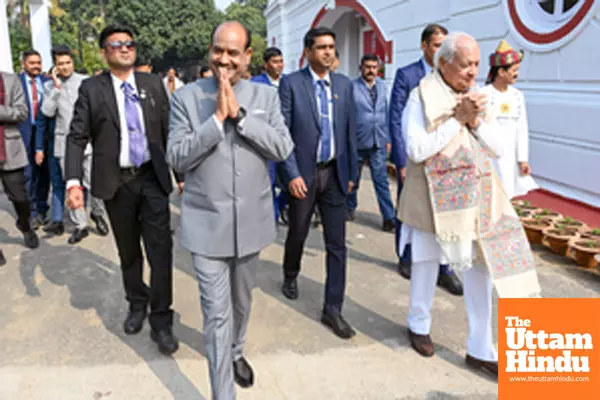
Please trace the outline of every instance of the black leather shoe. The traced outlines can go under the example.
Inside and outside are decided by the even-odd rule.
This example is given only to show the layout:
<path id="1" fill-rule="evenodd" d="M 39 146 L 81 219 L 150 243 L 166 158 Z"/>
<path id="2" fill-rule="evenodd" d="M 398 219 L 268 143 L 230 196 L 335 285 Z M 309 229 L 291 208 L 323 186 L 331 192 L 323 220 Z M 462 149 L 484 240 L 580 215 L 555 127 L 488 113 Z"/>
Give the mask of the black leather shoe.
<path id="1" fill-rule="evenodd" d="M 23 233 L 25 246 L 31 249 L 33 249 L 39 247 L 39 240 L 37 235 L 34 230 L 30 230 Z"/>
<path id="2" fill-rule="evenodd" d="M 291 279 L 289 278 L 285 278 L 284 281 L 282 288 L 282 292 L 287 299 L 293 300 L 297 299 L 299 296 L 299 292 L 296 278 Z"/>
<path id="3" fill-rule="evenodd" d="M 146 309 L 141 310 L 133 310 L 129 312 L 124 323 L 124 332 L 127 334 L 137 334 L 142 329 L 144 320 L 145 320 L 147 313 Z"/>
<path id="4" fill-rule="evenodd" d="M 458 278 L 455 273 L 448 274 L 440 271 L 437 284 L 446 290 L 450 293 L 457 296 L 463 296 L 463 287 L 462 283 Z"/>
<path id="5" fill-rule="evenodd" d="M 76 229 L 68 240 L 69 245 L 70 244 L 75 244 L 79 242 L 89 235 L 89 232 L 87 228 L 84 229 Z"/>
<path id="6" fill-rule="evenodd" d="M 159 351 L 164 355 L 168 355 L 172 354 L 178 350 L 178 341 L 171 331 L 171 329 L 166 329 L 158 331 L 152 329 L 150 335 L 152 340 L 157 343 Z"/>
<path id="7" fill-rule="evenodd" d="M 102 216 L 96 216 L 92 214 L 91 217 L 92 221 L 94 221 L 99 235 L 104 236 L 108 235 L 109 231 L 108 225 Z"/>
<path id="8" fill-rule="evenodd" d="M 59 236 L 63 234 L 64 232 L 64 226 L 63 222 L 53 221 L 52 221 L 43 228 L 44 232 Z"/>
<path id="9" fill-rule="evenodd" d="M 343 339 L 349 339 L 353 337 L 356 333 L 340 314 L 334 316 L 324 312 L 322 315 L 321 322 L 328 327 L 339 337 Z"/>
<path id="10" fill-rule="evenodd" d="M 394 232 L 395 230 L 395 221 L 392 219 L 388 220 L 384 220 L 382 227 L 382 230 L 385 232 Z"/>
<path id="11" fill-rule="evenodd" d="M 423 335 L 417 334 L 408 329 L 408 334 L 411 345 L 415 351 L 424 357 L 432 357 L 434 354 L 434 346 L 432 341 L 430 335 Z"/>
<path id="12" fill-rule="evenodd" d="M 354 210 L 350 210 L 347 212 L 346 219 L 349 222 L 353 222 L 355 220 L 356 214 Z"/>
<path id="13" fill-rule="evenodd" d="M 6 259 L 2 250 L 0 250 L 0 266 L 4 266 L 6 263 Z"/>
<path id="14" fill-rule="evenodd" d="M 406 279 L 410 280 L 411 272 L 411 264 L 410 264 L 400 261 L 398 265 L 398 271 L 400 275 Z"/>
<path id="15" fill-rule="evenodd" d="M 254 374 L 252 368 L 244 357 L 241 358 L 233 362 L 234 380 L 239 386 L 243 388 L 247 388 L 252 386 L 254 382 Z"/>

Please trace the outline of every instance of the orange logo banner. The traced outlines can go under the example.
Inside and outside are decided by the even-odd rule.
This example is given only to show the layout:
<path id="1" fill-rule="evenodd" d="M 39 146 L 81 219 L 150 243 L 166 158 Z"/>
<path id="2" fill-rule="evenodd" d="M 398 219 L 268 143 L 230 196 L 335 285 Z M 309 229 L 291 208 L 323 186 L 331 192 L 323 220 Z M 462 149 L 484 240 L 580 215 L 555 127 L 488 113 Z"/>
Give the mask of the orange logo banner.
<path id="1" fill-rule="evenodd" d="M 499 399 L 519 400 L 540 398 L 545 400 L 560 399 L 600 399 L 600 298 L 584 299 L 548 299 L 499 299 L 498 314 L 499 372 L 498 389 Z"/>

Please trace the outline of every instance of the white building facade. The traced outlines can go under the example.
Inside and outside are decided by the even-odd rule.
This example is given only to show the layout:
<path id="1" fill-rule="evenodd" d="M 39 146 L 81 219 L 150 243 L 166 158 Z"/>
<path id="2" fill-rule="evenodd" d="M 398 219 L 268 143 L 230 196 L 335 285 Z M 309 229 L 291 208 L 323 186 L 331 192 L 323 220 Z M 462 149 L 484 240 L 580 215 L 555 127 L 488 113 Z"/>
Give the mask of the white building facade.
<path id="1" fill-rule="evenodd" d="M 266 10 L 268 45 L 276 46 L 283 50 L 287 73 L 306 65 L 302 56 L 304 35 L 311 27 L 326 26 L 336 31 L 340 62 L 339 71 L 351 77 L 357 77 L 360 57 L 367 53 L 377 53 L 385 63 L 383 75 L 391 87 L 396 69 L 420 58 L 420 33 L 427 23 L 440 23 L 452 31 L 463 31 L 471 34 L 479 41 L 482 52 L 479 80 L 482 84 L 488 72 L 488 57 L 503 38 L 514 47 L 526 50 L 517 87 L 525 92 L 530 130 L 530 160 L 536 181 L 547 191 L 600 207 L 600 117 L 600 0 L 271 0 Z"/>

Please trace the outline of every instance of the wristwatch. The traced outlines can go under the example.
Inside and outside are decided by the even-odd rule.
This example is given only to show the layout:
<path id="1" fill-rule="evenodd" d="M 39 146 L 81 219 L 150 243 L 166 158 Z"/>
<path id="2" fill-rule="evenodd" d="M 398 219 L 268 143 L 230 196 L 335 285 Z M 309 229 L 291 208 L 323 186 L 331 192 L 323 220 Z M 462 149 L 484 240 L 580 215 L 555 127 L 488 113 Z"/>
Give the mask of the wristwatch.
<path id="1" fill-rule="evenodd" d="M 240 105 L 237 115 L 231 120 L 237 125 L 247 114 L 246 110 L 242 107 Z"/>

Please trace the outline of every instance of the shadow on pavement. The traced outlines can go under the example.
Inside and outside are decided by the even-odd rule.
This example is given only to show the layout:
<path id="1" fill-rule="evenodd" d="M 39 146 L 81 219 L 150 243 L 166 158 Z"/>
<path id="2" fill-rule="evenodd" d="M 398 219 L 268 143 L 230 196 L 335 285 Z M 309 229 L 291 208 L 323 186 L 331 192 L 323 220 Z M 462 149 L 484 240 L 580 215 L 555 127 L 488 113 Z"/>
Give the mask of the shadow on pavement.
<path id="1" fill-rule="evenodd" d="M 149 339 L 140 337 L 140 335 L 128 336 L 123 332 L 122 325 L 125 315 L 124 305 L 125 301 L 122 286 L 120 268 L 109 260 L 78 246 L 52 246 L 43 240 L 38 250 L 21 253 L 20 277 L 28 295 L 34 297 L 42 296 L 35 282 L 35 273 L 38 266 L 47 280 L 58 286 L 65 286 L 69 289 L 71 306 L 79 310 L 94 309 L 105 328 L 133 350 L 139 357 L 145 361 L 152 372 L 172 394 L 174 398 L 180 398 L 183 393 L 186 399 L 205 399 L 191 381 L 183 374 L 175 360 L 161 355 L 154 344 L 148 346 Z M 180 323 L 180 316 L 175 314 L 175 331 L 183 342 L 195 349 L 203 348 L 197 339 L 189 343 L 190 338 L 200 336 L 195 330 Z"/>

